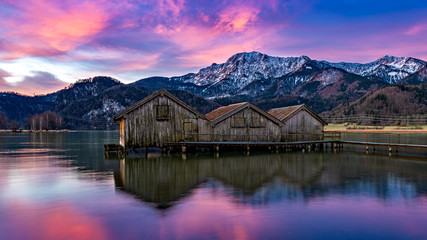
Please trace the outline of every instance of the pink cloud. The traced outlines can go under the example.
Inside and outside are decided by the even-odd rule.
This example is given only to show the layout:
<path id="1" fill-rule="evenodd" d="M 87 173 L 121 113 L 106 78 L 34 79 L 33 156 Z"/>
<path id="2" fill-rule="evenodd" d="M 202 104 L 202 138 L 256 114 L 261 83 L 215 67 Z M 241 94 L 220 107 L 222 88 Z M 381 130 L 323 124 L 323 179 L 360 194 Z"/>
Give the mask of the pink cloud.
<path id="1" fill-rule="evenodd" d="M 1 78 L 2 73 L 0 70 L 0 91 L 9 91 L 18 92 L 22 94 L 30 95 L 34 95 L 43 94 L 54 92 L 63 88 L 69 85 L 69 83 L 64 82 L 58 79 L 53 75 L 49 73 L 45 72 L 33 72 L 33 76 L 27 76 L 21 81 L 13 83 L 8 82 Z M 5 76 L 10 76 L 9 74 Z"/>
<path id="2" fill-rule="evenodd" d="M 246 30 L 250 24 L 254 24 L 258 19 L 257 15 L 259 14 L 260 10 L 256 8 L 252 7 L 244 6 L 234 6 L 229 8 L 224 9 L 219 15 L 219 21 L 216 26 L 219 29 L 223 31 L 236 32 L 240 32 Z"/>
<path id="3" fill-rule="evenodd" d="M 170 16 L 169 15 L 170 12 L 175 16 L 179 14 L 184 7 L 185 0 L 159 0 L 157 1 L 158 5 L 158 9 L 162 15 Z"/>
<path id="4" fill-rule="evenodd" d="M 427 24 L 417 24 L 419 25 L 415 25 L 408 29 L 405 33 L 407 35 L 416 35 L 422 32 L 423 32 L 427 31 Z"/>
<path id="5" fill-rule="evenodd" d="M 6 80 L 5 79 L 6 77 L 10 77 L 11 75 L 11 74 L 1 69 L 0 70 L 0 87 L 5 84 L 7 84 Z"/>
<path id="6" fill-rule="evenodd" d="M 44 0 L 30 0 L 26 1 L 16 1 L 9 4 L 15 11 L 13 15 L 2 18 L 1 23 L 4 29 L 4 43 L 2 59 L 11 59 L 29 56 L 50 56 L 60 54 L 74 49 L 80 45 L 89 42 L 92 36 L 99 32 L 106 26 L 109 14 L 101 3 L 90 1 L 64 1 L 64 2 Z"/>
<path id="7" fill-rule="evenodd" d="M 260 50 L 264 49 L 273 41 L 277 38 L 277 32 L 288 26 L 285 19 L 281 22 L 277 24 L 270 24 L 263 21 L 259 16 L 265 11 L 272 11 L 272 7 L 276 8 L 276 1 L 258 2 L 249 1 L 244 3 L 237 2 L 233 2 L 218 9 L 207 12 L 197 12 L 194 14 L 186 14 L 185 3 L 183 9 L 179 10 L 184 14 L 176 16 L 169 21 L 154 24 L 153 31 L 179 48 L 173 50 L 181 53 L 177 58 L 181 67 L 189 67 L 210 65 L 211 63 L 224 61 L 233 54 L 238 52 Z"/>

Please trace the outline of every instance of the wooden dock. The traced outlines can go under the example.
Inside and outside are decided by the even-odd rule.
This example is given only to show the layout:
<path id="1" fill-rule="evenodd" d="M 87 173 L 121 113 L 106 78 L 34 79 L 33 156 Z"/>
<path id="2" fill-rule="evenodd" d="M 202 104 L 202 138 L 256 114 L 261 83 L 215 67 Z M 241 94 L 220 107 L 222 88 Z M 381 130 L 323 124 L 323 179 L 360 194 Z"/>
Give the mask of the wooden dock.
<path id="1" fill-rule="evenodd" d="M 340 143 L 348 145 L 359 145 L 366 146 L 366 150 L 369 150 L 369 147 L 373 147 L 373 148 L 375 151 L 376 147 L 388 147 L 390 152 L 394 149 L 396 149 L 397 152 L 399 148 L 419 149 L 423 149 L 427 150 L 427 145 L 411 144 L 391 143 L 368 142 L 360 141 L 339 141 Z"/>
<path id="2" fill-rule="evenodd" d="M 171 142 L 165 143 L 165 148 L 175 149 L 181 147 L 181 151 L 184 153 L 188 151 L 188 149 L 201 148 L 207 148 L 214 149 L 214 151 L 218 152 L 222 149 L 226 149 L 235 148 L 245 149 L 249 151 L 254 148 L 266 149 L 279 151 L 284 149 L 287 150 L 297 149 L 308 150 L 322 149 L 330 144 L 332 149 L 333 148 L 337 149 L 342 148 L 342 144 L 340 144 L 340 141 L 334 140 L 313 140 L 311 141 L 301 141 L 279 142 L 248 142 L 244 141 L 222 142 Z"/>
<path id="3" fill-rule="evenodd" d="M 370 148 L 374 151 L 379 147 L 387 147 L 390 154 L 394 149 L 397 153 L 399 149 L 422 149 L 427 150 L 427 145 L 413 144 L 391 143 L 370 142 L 360 141 L 331 140 L 330 140 L 316 140 L 312 141 L 302 141 L 280 142 L 246 142 L 242 141 L 230 142 L 189 142 L 167 143 L 164 146 L 174 148 L 181 147 L 184 154 L 187 150 L 187 148 L 192 148 L 203 147 L 212 148 L 216 151 L 220 151 L 220 149 L 227 148 L 244 148 L 248 151 L 253 147 L 258 147 L 267 148 L 271 150 L 288 149 L 295 149 L 312 150 L 328 148 L 328 144 L 331 149 L 339 150 L 343 149 L 345 145 L 354 145 L 365 146 L 367 152 Z"/>
<path id="4" fill-rule="evenodd" d="M 126 152 L 125 151 L 124 147 L 119 144 L 105 144 L 104 147 L 104 151 L 106 156 L 109 157 L 109 153 L 113 152 L 120 156 L 121 155 Z"/>
<path id="5" fill-rule="evenodd" d="M 338 143 L 341 141 L 333 140 L 318 140 L 314 141 L 306 141 L 284 142 L 247 142 L 243 141 L 239 142 L 175 142 L 165 143 L 166 146 L 180 146 L 184 145 L 189 146 L 237 146 L 235 147 L 242 146 L 276 146 L 297 145 L 323 144 L 334 143 Z"/>
<path id="6" fill-rule="evenodd" d="M 299 150 L 307 151 L 328 149 L 337 150 L 342 150 L 346 146 L 356 145 L 361 146 L 365 146 L 366 151 L 376 151 L 377 148 L 386 148 L 390 154 L 394 151 L 397 153 L 400 149 L 418 149 L 427 150 L 427 145 L 419 144 L 412 144 L 400 143 L 400 135 L 396 143 L 392 143 L 391 135 L 388 136 L 388 142 L 376 142 L 377 138 L 375 134 L 374 141 L 369 141 L 368 134 L 366 134 L 366 141 L 361 141 L 345 140 L 345 136 L 338 132 L 327 132 L 320 136 L 319 134 L 292 134 L 286 135 L 281 139 L 267 139 L 271 141 L 259 141 L 258 135 L 248 135 L 242 136 L 238 135 L 234 136 L 234 141 L 226 141 L 230 137 L 223 135 L 215 135 L 208 137 L 209 141 L 189 141 L 167 142 L 161 147 L 162 151 L 180 152 L 184 153 L 189 152 L 208 151 L 212 150 L 216 152 L 241 149 L 248 152 L 256 150 L 274 150 L 278 151 Z M 124 149 L 120 144 L 107 144 L 105 147 L 106 155 L 109 152 L 117 152 L 117 154 L 126 154 L 126 151 L 136 148 Z M 147 146 L 144 151 L 147 152 Z"/>

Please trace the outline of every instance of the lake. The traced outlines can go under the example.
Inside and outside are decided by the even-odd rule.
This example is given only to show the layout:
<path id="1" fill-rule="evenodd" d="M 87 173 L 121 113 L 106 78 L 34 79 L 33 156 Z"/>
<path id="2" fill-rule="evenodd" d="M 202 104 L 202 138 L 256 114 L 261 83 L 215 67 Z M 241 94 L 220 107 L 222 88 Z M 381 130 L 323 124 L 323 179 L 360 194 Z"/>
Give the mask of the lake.
<path id="1" fill-rule="evenodd" d="M 103 143 L 118 143 L 118 131 L 84 131 L 59 133 L 0 133 L 0 239 L 341 239 L 427 239 L 427 152 L 417 151 L 408 154 L 388 155 L 386 150 L 368 154 L 357 148 L 347 148 L 343 151 L 265 153 L 261 152 L 248 154 L 241 152 L 212 154 L 162 155 L 154 152 L 146 159 L 136 153 L 122 159 L 113 157 L 106 159 L 103 150 Z M 427 134 L 401 136 L 398 141 L 422 144 L 426 144 Z M 386 135 L 378 139 L 387 139 Z"/>

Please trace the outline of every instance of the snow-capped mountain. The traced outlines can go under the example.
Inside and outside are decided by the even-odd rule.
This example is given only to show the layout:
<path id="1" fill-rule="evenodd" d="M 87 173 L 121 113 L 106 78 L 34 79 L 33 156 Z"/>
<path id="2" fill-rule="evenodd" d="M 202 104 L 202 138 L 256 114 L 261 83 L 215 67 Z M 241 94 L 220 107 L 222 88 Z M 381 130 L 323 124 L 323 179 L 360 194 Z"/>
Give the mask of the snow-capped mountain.
<path id="1" fill-rule="evenodd" d="M 214 64 L 202 69 L 197 73 L 191 73 L 181 77 L 163 78 L 161 85 L 157 80 L 154 85 L 152 78 L 139 80 L 134 84 L 144 86 L 150 88 L 155 88 L 164 87 L 168 89 L 174 89 L 187 90 L 205 97 L 222 97 L 238 95 L 258 96 L 267 94 L 271 96 L 276 96 L 289 93 L 316 76 L 321 71 L 325 69 L 340 69 L 353 74 L 370 79 L 381 80 L 388 84 L 393 84 L 415 73 L 425 66 L 426 62 L 418 59 L 407 57 L 399 57 L 385 56 L 373 62 L 364 64 L 358 63 L 332 63 L 325 61 L 321 61 L 313 60 L 306 56 L 296 57 L 273 57 L 257 52 L 235 54 L 224 63 L 220 64 Z M 322 73 L 324 79 L 337 76 L 328 76 L 328 71 Z M 322 85 L 329 84 L 326 80 Z M 336 71 L 331 70 L 330 73 L 336 73 Z"/>
<path id="2" fill-rule="evenodd" d="M 361 98 L 369 92 L 377 90 L 384 86 L 396 83 L 401 84 L 418 84 L 427 82 L 427 63 L 418 59 L 385 56 L 373 62 L 364 64 L 356 63 L 335 63 L 313 60 L 306 56 L 285 58 L 279 57 L 273 57 L 257 52 L 235 54 L 223 64 L 213 64 L 195 73 L 170 78 L 166 77 L 152 77 L 140 80 L 130 84 L 124 84 L 117 80 L 109 77 L 96 77 L 78 81 L 67 88 L 48 95 L 31 97 L 12 93 L 0 93 L 0 114 L 4 113 L 9 119 L 18 121 L 23 124 L 29 116 L 47 111 L 52 111 L 62 116 L 66 123 L 65 127 L 72 129 L 108 129 L 117 126 L 110 121 L 113 115 L 158 89 L 165 88 L 202 112 L 208 112 L 220 106 L 241 101 L 252 101 L 263 109 L 267 110 L 271 108 L 305 103 L 317 112 L 329 111 L 339 105 L 349 103 Z M 423 86 L 412 86 L 415 90 L 422 92 Z M 398 112 L 401 106 L 397 106 Z"/>
<path id="3" fill-rule="evenodd" d="M 400 84 L 415 84 L 426 83 L 427 81 L 427 63 L 425 66 L 416 72 L 403 79 L 398 82 Z"/>
<path id="4" fill-rule="evenodd" d="M 324 63 L 334 67 L 340 68 L 352 73 L 362 76 L 370 78 L 375 77 L 380 78 L 386 81 L 391 84 L 396 83 L 406 77 L 416 72 L 427 64 L 421 60 L 409 57 L 401 57 L 387 56 L 387 55 L 375 61 L 366 64 L 354 63 L 330 63 L 323 61 Z"/>
<path id="5" fill-rule="evenodd" d="M 211 66 L 201 69 L 197 74 L 190 74 L 180 77 L 174 77 L 169 79 L 177 89 L 188 90 L 201 95 L 209 97 L 228 96 L 239 94 L 248 94 L 253 92 L 252 90 L 255 86 L 257 94 L 264 91 L 270 85 L 286 75 L 300 71 L 308 63 L 314 64 L 312 60 L 306 56 L 285 58 L 277 57 L 273 57 L 257 52 L 251 52 L 249 53 L 240 53 L 233 56 L 224 63 L 220 64 L 212 64 Z M 296 84 L 307 79 L 302 78 L 296 78 L 293 80 Z M 184 83 L 188 86 L 183 86 L 178 83 Z M 325 64 L 319 63 L 315 63 L 323 66 Z"/>
<path id="6" fill-rule="evenodd" d="M 296 57 L 291 57 L 287 58 L 273 57 L 257 52 L 251 52 L 249 53 L 243 53 L 237 54 L 228 59 L 224 64 L 214 64 L 206 68 L 201 69 L 194 77 L 194 83 L 200 86 L 211 85 L 215 85 L 227 78 L 239 79 L 237 83 L 236 87 L 241 88 L 256 80 L 263 78 L 277 78 L 296 71 L 302 67 L 306 62 L 311 61 L 307 56 Z"/>

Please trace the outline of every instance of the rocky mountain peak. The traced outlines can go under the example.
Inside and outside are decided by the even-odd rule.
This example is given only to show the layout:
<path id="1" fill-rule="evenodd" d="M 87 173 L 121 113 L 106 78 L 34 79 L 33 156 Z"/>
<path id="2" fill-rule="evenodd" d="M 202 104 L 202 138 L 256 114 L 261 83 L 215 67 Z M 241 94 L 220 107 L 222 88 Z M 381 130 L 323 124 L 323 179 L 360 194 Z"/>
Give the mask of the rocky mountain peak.
<path id="1" fill-rule="evenodd" d="M 334 63 L 313 60 L 306 56 L 294 57 L 276 57 L 253 51 L 238 53 L 232 56 L 223 63 L 219 64 L 215 63 L 207 67 L 202 69 L 198 72 L 179 77 L 175 77 L 168 79 L 162 81 L 161 85 L 169 89 L 173 89 L 188 90 L 203 96 L 216 98 L 225 96 L 242 95 L 252 96 L 267 95 L 277 96 L 281 94 L 287 94 L 316 76 L 321 76 L 322 84 L 328 84 L 335 81 L 340 74 L 337 69 L 374 81 L 382 81 L 386 84 L 393 84 L 397 83 L 411 75 L 418 72 L 422 67 L 426 66 L 426 62 L 415 58 L 407 57 L 399 57 L 387 55 L 369 63 L 345 63 L 347 62 Z M 154 90 L 158 89 L 159 84 L 154 84 L 149 79 L 138 81 L 138 83 Z M 315 75 L 321 70 L 333 68 L 336 70 L 329 70 L 324 72 L 320 75 Z"/>
<path id="2" fill-rule="evenodd" d="M 387 55 L 386 55 L 382 57 L 377 60 L 377 62 L 384 63 L 390 63 L 398 61 L 404 61 L 405 59 L 405 57 L 399 57 Z"/>

